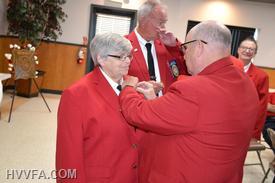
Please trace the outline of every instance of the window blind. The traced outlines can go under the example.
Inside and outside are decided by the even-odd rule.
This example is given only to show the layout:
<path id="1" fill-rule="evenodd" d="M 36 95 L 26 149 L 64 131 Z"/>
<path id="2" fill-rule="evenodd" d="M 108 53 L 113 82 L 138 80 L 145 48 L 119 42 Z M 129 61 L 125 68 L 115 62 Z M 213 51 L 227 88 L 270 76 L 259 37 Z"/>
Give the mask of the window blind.
<path id="1" fill-rule="evenodd" d="M 131 19 L 130 17 L 121 16 L 98 13 L 96 15 L 96 30 L 95 34 L 102 33 L 110 32 L 117 33 L 123 36 L 129 34 Z"/>

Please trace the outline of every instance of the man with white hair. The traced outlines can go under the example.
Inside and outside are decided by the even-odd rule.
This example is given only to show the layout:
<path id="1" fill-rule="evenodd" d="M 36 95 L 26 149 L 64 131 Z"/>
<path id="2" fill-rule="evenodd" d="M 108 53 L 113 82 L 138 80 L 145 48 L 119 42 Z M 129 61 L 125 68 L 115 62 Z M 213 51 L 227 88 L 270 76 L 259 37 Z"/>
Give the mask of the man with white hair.
<path id="1" fill-rule="evenodd" d="M 140 6 L 137 17 L 138 19 L 138 25 L 135 30 L 125 37 L 130 40 L 133 47 L 133 59 L 130 66 L 129 71 L 129 75 L 136 76 L 142 81 L 150 81 L 162 82 L 164 85 L 162 92 L 165 93 L 168 87 L 175 81 L 180 74 L 186 74 L 186 67 L 183 60 L 183 55 L 179 47 L 180 43 L 171 32 L 167 32 L 165 25 L 168 20 L 167 9 L 165 5 L 161 3 L 157 0 L 148 0 Z"/>
<path id="2" fill-rule="evenodd" d="M 120 95 L 120 102 L 123 113 L 128 123 L 150 132 L 144 141 L 142 154 L 140 155 L 139 182 L 144 183 L 183 183 L 187 182 L 198 183 L 204 182 L 219 183 L 223 182 L 230 183 L 242 183 L 243 166 L 256 118 L 259 103 L 256 90 L 249 78 L 238 68 L 234 66 L 230 56 L 231 38 L 231 33 L 224 25 L 214 21 L 206 21 L 195 26 L 187 35 L 186 42 L 182 44 L 188 71 L 192 76 L 175 82 L 168 89 L 164 96 L 157 98 L 150 83 L 146 82 L 137 83 L 137 78 L 132 77 L 124 82 L 124 88 Z"/>

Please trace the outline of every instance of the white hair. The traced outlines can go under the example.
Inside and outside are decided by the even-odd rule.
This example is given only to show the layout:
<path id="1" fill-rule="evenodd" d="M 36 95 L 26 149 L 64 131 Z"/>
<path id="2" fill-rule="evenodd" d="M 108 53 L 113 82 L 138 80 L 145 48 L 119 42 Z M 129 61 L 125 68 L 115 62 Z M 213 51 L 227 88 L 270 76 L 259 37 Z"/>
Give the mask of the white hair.
<path id="1" fill-rule="evenodd" d="M 90 53 L 93 60 L 95 66 L 98 65 L 97 56 L 100 56 L 101 58 L 105 58 L 109 55 L 107 54 L 119 53 L 122 55 L 127 55 L 131 53 L 132 47 L 132 46 L 129 40 L 122 36 L 118 34 L 114 33 L 105 33 L 101 34 L 97 34 L 93 39 L 90 44 Z"/>

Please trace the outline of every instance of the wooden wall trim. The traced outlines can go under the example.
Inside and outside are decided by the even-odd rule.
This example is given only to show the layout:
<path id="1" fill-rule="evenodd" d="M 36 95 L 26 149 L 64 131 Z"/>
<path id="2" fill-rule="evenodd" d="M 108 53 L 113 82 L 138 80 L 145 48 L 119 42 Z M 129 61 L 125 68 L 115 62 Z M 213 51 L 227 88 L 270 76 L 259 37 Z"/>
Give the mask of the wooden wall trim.
<path id="1" fill-rule="evenodd" d="M 269 88 L 271 88 L 275 89 L 275 69 L 273 68 L 260 67 L 260 69 L 261 69 L 268 74 L 269 78 Z"/>
<path id="2" fill-rule="evenodd" d="M 76 46 L 87 47 L 86 45 L 74 43 L 65 42 L 57 41 L 46 40 L 42 40 L 42 42 L 47 43 L 61 44 L 70 45 Z M 0 38 L 12 38 L 17 39 L 18 37 L 17 36 L 9 35 L 0 35 Z"/>
<path id="3" fill-rule="evenodd" d="M 77 58 L 79 49 L 83 46 L 78 45 L 53 42 L 45 42 L 43 41 L 40 45 L 36 52 L 40 62 L 36 69 L 45 71 L 46 73 L 43 79 L 43 82 L 41 88 L 45 90 L 49 90 L 62 91 L 73 83 L 75 82 L 85 75 L 86 67 L 86 58 L 84 59 L 84 63 L 80 64 L 77 63 Z M 0 38 L 0 72 L 8 72 L 7 67 L 8 69 L 8 64 L 4 56 L 4 53 L 10 53 L 9 44 L 19 44 L 18 38 L 5 36 Z M 87 53 L 84 53 L 85 58 Z M 85 46 L 83 50 L 86 50 Z"/>

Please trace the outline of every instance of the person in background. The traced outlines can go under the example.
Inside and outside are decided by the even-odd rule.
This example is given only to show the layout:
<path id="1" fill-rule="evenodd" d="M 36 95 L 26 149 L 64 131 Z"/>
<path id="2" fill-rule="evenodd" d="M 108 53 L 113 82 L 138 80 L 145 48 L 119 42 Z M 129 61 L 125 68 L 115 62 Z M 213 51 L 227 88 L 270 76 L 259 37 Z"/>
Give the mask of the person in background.
<path id="1" fill-rule="evenodd" d="M 271 140 L 268 134 L 267 129 L 270 128 L 274 130 L 275 130 L 275 93 L 269 93 L 269 98 L 267 108 L 267 115 L 263 130 L 263 137 L 268 144 L 271 148 L 274 154 L 275 154 L 275 149 L 273 148 Z M 275 160 L 274 163 L 275 165 Z"/>
<path id="2" fill-rule="evenodd" d="M 133 47 L 133 60 L 131 63 L 129 70 L 129 75 L 138 77 L 140 81 L 156 81 L 155 84 L 160 82 L 163 83 L 164 87 L 162 91 L 164 93 L 167 89 L 177 78 L 181 74 L 187 74 L 186 69 L 184 62 L 182 53 L 179 46 L 180 44 L 175 37 L 171 32 L 167 32 L 165 25 L 168 20 L 167 9 L 165 5 L 161 3 L 157 0 L 147 0 L 139 8 L 137 17 L 138 21 L 138 25 L 133 32 L 125 37 L 130 40 Z M 158 86 L 162 88 L 162 85 Z"/>
<path id="3" fill-rule="evenodd" d="M 186 182 L 199 183 L 204 182 L 219 183 L 223 182 L 230 183 L 242 183 L 243 166 L 250 140 L 256 120 L 259 103 L 256 89 L 245 73 L 235 66 L 230 55 L 231 45 L 231 33 L 224 25 L 214 21 L 206 21 L 197 25 L 187 34 L 186 41 L 182 46 L 188 71 L 192 76 L 174 82 L 163 96 L 156 97 L 152 84 L 144 81 L 139 83 L 137 77 L 129 77 L 123 84 L 123 89 L 119 97 L 121 108 L 127 122 L 142 129 L 149 131 L 140 157 L 139 178 L 139 183 L 181 183 Z"/>
<path id="4" fill-rule="evenodd" d="M 255 56 L 258 48 L 257 43 L 253 37 L 249 37 L 241 41 L 241 42 L 238 48 L 238 58 L 243 61 L 244 65 L 244 71 L 250 78 L 253 82 L 255 86 L 258 93 L 258 97 L 260 101 L 260 107 L 258 112 L 258 116 L 256 124 L 254 128 L 254 132 L 252 136 L 252 139 L 260 140 L 261 136 L 261 134 L 266 117 L 266 111 L 268 98 L 269 80 L 268 75 L 263 71 L 255 66 L 252 62 L 252 60 Z"/>
<path id="5" fill-rule="evenodd" d="M 131 53 L 132 47 L 129 40 L 117 34 L 111 33 L 96 35 L 90 44 L 91 56 L 96 66 L 93 71 L 85 76 L 63 92 L 59 106 L 58 111 L 57 142 L 56 149 L 56 169 L 66 175 L 66 170 L 71 169 L 76 170 L 76 178 L 73 178 L 60 176 L 57 180 L 58 183 L 87 183 L 94 182 L 117 183 L 137 183 L 138 141 L 141 135 L 138 130 L 128 125 L 120 111 L 118 96 L 120 92 L 123 76 L 127 75 L 129 67 L 132 57 Z"/>

